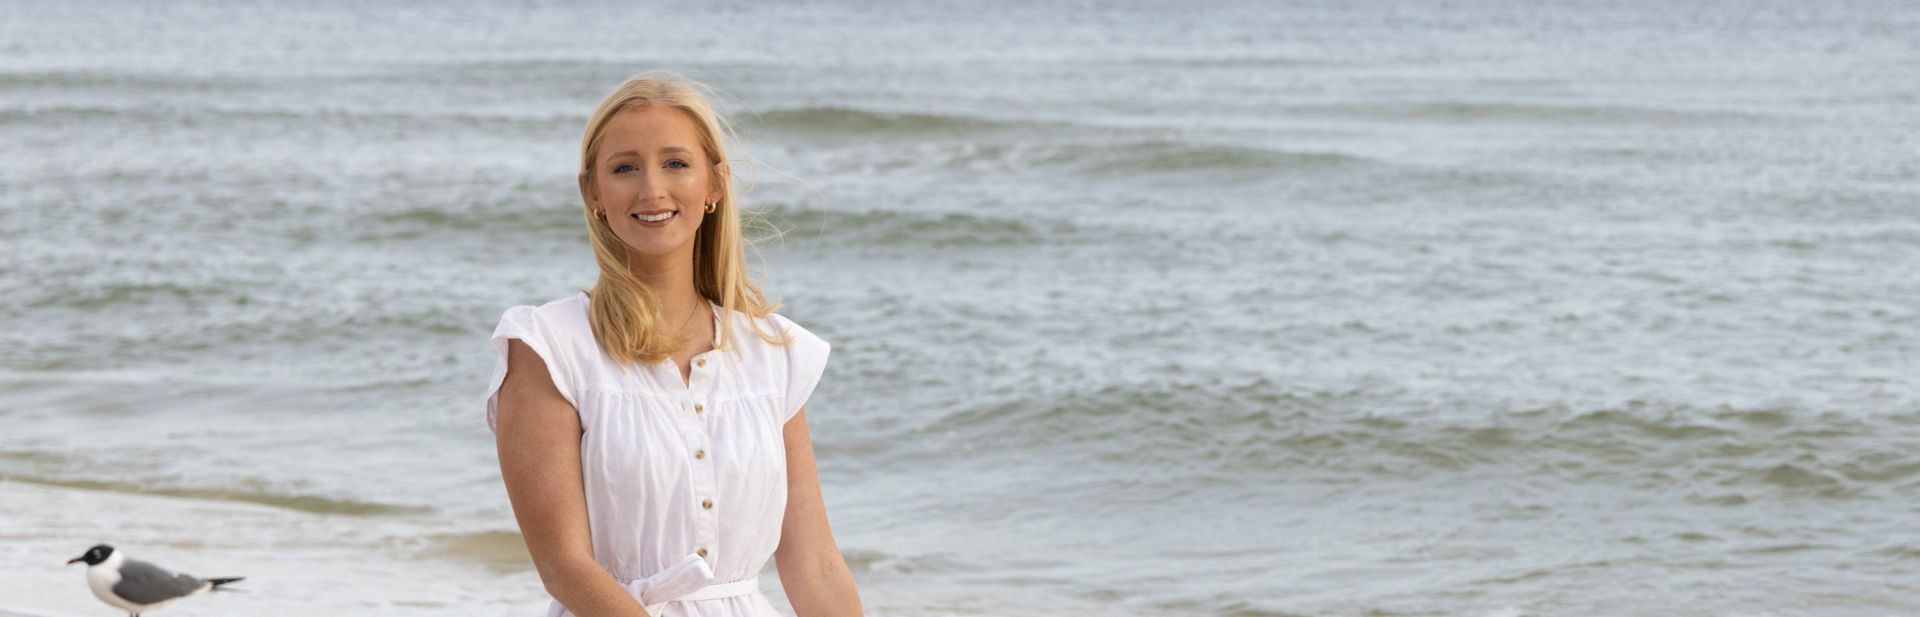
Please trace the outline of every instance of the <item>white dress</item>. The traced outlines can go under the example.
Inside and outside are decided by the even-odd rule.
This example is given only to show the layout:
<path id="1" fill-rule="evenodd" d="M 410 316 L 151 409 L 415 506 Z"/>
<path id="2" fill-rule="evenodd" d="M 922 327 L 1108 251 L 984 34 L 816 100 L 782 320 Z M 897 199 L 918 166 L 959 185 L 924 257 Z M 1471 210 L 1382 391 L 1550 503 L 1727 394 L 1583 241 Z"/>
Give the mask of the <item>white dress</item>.
<path id="1" fill-rule="evenodd" d="M 688 383 L 671 361 L 623 368 L 597 346 L 588 319 L 588 296 L 583 292 L 536 307 L 518 305 L 505 311 L 491 339 L 499 357 L 487 394 L 487 424 L 496 431 L 497 393 L 507 371 L 508 339 L 519 339 L 543 358 L 557 388 L 577 410 L 582 428 L 581 461 L 592 544 L 596 560 L 653 615 L 667 617 L 775 617 L 779 614 L 759 591 L 757 576 L 778 546 L 787 498 L 786 456 L 783 427 L 801 408 L 823 374 L 830 348 L 827 342 L 777 313 L 760 319 L 763 331 L 794 336 L 786 347 L 764 342 L 748 324 L 755 318 L 713 305 L 717 338 L 719 319 L 731 318 L 736 350 L 713 350 L 694 357 Z M 557 600 L 549 606 L 548 617 L 571 616 Z"/>

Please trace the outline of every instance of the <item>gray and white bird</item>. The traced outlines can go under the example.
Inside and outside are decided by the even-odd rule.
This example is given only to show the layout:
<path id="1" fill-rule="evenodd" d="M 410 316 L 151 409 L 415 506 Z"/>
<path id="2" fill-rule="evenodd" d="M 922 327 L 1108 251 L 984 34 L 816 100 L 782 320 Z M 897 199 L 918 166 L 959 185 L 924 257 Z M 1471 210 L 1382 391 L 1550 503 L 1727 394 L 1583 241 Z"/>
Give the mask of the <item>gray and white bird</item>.
<path id="1" fill-rule="evenodd" d="M 128 558 L 112 546 L 102 544 L 91 547 L 85 554 L 67 561 L 68 565 L 82 561 L 88 565 L 87 581 L 94 594 L 104 602 L 127 611 L 134 617 L 145 611 L 156 609 L 183 598 L 212 592 L 227 584 L 242 580 L 243 577 L 201 579 L 184 573 L 175 573 L 150 563 Z"/>

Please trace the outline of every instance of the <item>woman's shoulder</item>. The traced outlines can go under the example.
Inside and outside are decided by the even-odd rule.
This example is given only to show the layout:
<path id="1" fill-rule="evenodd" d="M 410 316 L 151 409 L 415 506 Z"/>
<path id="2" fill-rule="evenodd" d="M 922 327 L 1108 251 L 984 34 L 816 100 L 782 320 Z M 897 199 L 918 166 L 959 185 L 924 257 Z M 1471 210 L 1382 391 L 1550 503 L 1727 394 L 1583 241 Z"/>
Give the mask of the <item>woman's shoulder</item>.
<path id="1" fill-rule="evenodd" d="M 551 339 L 556 343 L 575 337 L 583 329 L 590 334 L 591 328 L 586 309 L 586 296 L 581 292 L 573 295 L 556 299 L 537 305 L 532 304 L 511 306 L 503 312 L 496 336 L 505 331 Z"/>
<path id="2" fill-rule="evenodd" d="M 808 347 L 825 346 L 825 342 L 807 328 L 788 317 L 776 312 L 770 312 L 758 317 L 739 311 L 730 311 L 733 327 L 733 340 L 740 350 L 751 356 L 766 356 L 783 358 L 791 354 L 794 346 Z M 768 340 L 763 334 L 777 340 L 787 340 L 785 344 Z"/>
<path id="3" fill-rule="evenodd" d="M 746 317 L 746 322 L 758 327 L 759 331 L 764 332 L 778 338 L 792 337 L 797 338 L 803 337 L 812 338 L 817 338 L 812 331 L 788 317 L 777 312 L 770 312 L 763 316 L 756 318 Z"/>
<path id="4" fill-rule="evenodd" d="M 783 384 L 783 412 L 779 419 L 783 425 L 798 413 L 822 377 L 831 351 L 830 343 L 792 319 L 778 313 L 770 313 L 765 317 L 767 326 L 772 334 L 786 340 L 785 344 L 770 348 L 773 367 L 777 367 L 778 382 Z"/>
<path id="5" fill-rule="evenodd" d="M 763 324 L 772 334 L 779 335 L 806 330 L 793 320 L 777 312 L 769 312 L 763 319 Z"/>
<path id="6" fill-rule="evenodd" d="M 521 305 L 511 307 L 506 311 L 510 314 L 517 313 L 525 318 L 534 319 L 551 326 L 563 326 L 587 322 L 587 297 L 584 292 L 576 292 L 575 294 L 551 300 L 539 305 Z"/>

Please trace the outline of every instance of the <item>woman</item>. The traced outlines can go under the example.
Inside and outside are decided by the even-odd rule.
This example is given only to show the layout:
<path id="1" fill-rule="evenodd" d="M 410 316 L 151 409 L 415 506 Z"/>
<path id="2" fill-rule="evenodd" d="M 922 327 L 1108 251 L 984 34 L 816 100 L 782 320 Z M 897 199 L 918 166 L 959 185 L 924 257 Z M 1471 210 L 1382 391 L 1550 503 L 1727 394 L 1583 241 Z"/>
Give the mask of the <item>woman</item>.
<path id="1" fill-rule="evenodd" d="M 642 75 L 620 85 L 600 103 L 587 124 L 578 180 L 600 276 L 593 289 L 538 306 L 516 306 L 505 312 L 491 340 L 501 356 L 489 389 L 488 412 L 510 501 L 540 577 L 553 598 L 548 616 L 778 616 L 759 590 L 757 575 L 772 556 L 784 588 L 799 617 L 861 615 L 856 586 L 831 534 L 820 492 L 803 404 L 825 370 L 829 344 L 774 310 L 746 274 L 740 212 L 732 189 L 721 121 L 693 83 L 672 75 Z"/>

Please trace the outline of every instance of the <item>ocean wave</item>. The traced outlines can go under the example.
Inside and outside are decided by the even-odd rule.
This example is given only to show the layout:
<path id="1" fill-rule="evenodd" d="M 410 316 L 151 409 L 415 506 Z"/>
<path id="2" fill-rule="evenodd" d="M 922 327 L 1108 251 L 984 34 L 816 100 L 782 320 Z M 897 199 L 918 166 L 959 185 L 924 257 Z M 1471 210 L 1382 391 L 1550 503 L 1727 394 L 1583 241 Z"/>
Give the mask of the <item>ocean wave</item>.
<path id="1" fill-rule="evenodd" d="M 215 487 L 145 486 L 129 482 L 40 477 L 12 474 L 0 475 L 0 479 L 41 485 L 135 494 L 140 494 L 252 503 L 312 513 L 366 516 L 382 516 L 430 513 L 431 508 L 381 503 L 305 494 L 295 494 Z"/>
<path id="2" fill-rule="evenodd" d="M 523 234 L 536 233 L 546 236 L 577 235 L 584 243 L 587 230 L 585 217 L 577 204 L 548 206 L 491 208 L 486 210 L 419 206 L 378 213 L 368 217 L 352 236 L 356 241 L 377 242 L 422 237 L 450 231 Z"/>
<path id="3" fill-rule="evenodd" d="M 426 556 L 444 558 L 463 563 L 479 563 L 498 570 L 515 571 L 531 569 L 533 565 L 523 537 L 519 532 L 508 530 L 488 530 L 475 532 L 436 534 L 428 537 Z"/>
<path id="4" fill-rule="evenodd" d="M 1314 59 L 1295 56 L 1234 53 L 1203 53 L 1161 52 L 1137 54 L 1130 57 L 1104 59 L 1099 62 L 1116 64 L 1200 68 L 1239 68 L 1266 69 L 1345 66 L 1349 63 L 1326 59 Z"/>
<path id="5" fill-rule="evenodd" d="M 158 73 L 59 70 L 0 70 L 0 87 L 13 89 L 40 88 L 62 91 L 93 88 L 116 90 L 137 90 L 148 95 L 158 91 L 179 91 L 198 92 L 215 90 L 240 83 L 231 77 L 223 77 Z"/>
<path id="6" fill-rule="evenodd" d="M 22 307 L 34 309 L 47 308 L 93 310 L 119 305 L 148 304 L 165 301 L 184 303 L 204 301 L 208 297 L 222 295 L 222 290 L 214 285 L 174 281 L 146 282 L 124 281 L 108 281 L 85 285 L 62 286 L 48 293 L 26 299 Z"/>
<path id="7" fill-rule="evenodd" d="M 967 565 L 958 559 L 942 555 L 900 555 L 877 550 L 857 549 L 843 549 L 843 557 L 850 570 L 856 573 L 876 572 L 909 575 L 964 572 L 978 570 Z"/>
<path id="8" fill-rule="evenodd" d="M 739 114 L 734 121 L 744 129 L 748 128 L 792 132 L 808 132 L 829 131 L 837 133 L 916 135 L 932 133 L 957 133 L 1016 127 L 1023 123 L 999 121 L 964 115 L 909 112 L 876 111 L 836 106 L 815 106 Z"/>
<path id="9" fill-rule="evenodd" d="M 1896 542 L 1890 545 L 1866 551 L 1864 555 L 1878 558 L 1905 561 L 1920 561 L 1920 543 L 1906 542 Z"/>
<path id="10" fill-rule="evenodd" d="M 354 126 L 390 126 L 414 129 L 437 123 L 461 127 L 495 130 L 518 129 L 575 129 L 583 120 L 578 114 L 546 113 L 523 111 L 457 109 L 378 109 L 317 105 L 300 107 L 280 105 L 244 106 L 209 103 L 149 102 L 135 105 L 64 103 L 0 107 L 0 123 L 42 124 L 60 121 L 83 121 L 91 123 L 148 123 L 172 125 L 185 121 L 230 122 L 248 120 L 275 122 L 297 121 L 322 121 Z"/>
<path id="11" fill-rule="evenodd" d="M 816 241 L 877 246 L 954 247 L 1001 247 L 1070 241 L 1078 228 L 1064 221 L 1027 218 L 1001 218 L 958 212 L 912 212 L 879 210 L 839 211 L 782 205 L 762 209 L 759 214 L 773 229 L 755 231 L 763 238 L 779 237 L 789 240 Z"/>
<path id="12" fill-rule="evenodd" d="M 1358 155 L 1329 151 L 1280 150 L 1244 145 L 1108 136 L 1087 139 L 1083 136 L 1048 140 L 996 139 L 933 140 L 880 147 L 851 163 L 850 172 L 879 175 L 953 173 L 961 181 L 987 174 L 1044 174 L 1047 182 L 1054 182 L 1063 173 L 1097 181 L 1177 179 L 1198 174 L 1215 181 L 1261 180 L 1290 175 L 1322 176 L 1330 172 L 1398 174 L 1431 173 L 1421 169 Z"/>
<path id="13" fill-rule="evenodd" d="M 1066 393 L 1039 405 L 1031 395 L 963 404 L 916 432 L 918 436 L 950 435 L 968 448 L 1066 449 L 1115 469 L 1149 469 L 1212 482 L 1247 482 L 1247 478 L 1314 471 L 1335 478 L 1423 479 L 1463 473 L 1510 472 L 1573 483 L 1610 483 L 1645 489 L 1682 491 L 1702 503 L 1733 505 L 1779 496 L 1833 499 L 1875 498 L 1920 488 L 1920 453 L 1891 446 L 1890 434 L 1919 432 L 1920 414 L 1910 417 L 1860 417 L 1788 407 L 1748 409 L 1639 401 L 1608 408 L 1582 409 L 1553 405 L 1455 419 L 1367 414 L 1359 409 L 1407 407 L 1390 396 L 1353 391 L 1311 391 L 1263 378 L 1236 385 L 1181 383 L 1106 387 Z M 955 443 L 939 443 L 900 456 L 949 456 Z M 1073 435 L 1072 443 L 1058 443 L 1059 435 Z"/>
<path id="14" fill-rule="evenodd" d="M 1099 175 L 1131 175 L 1197 171 L 1269 173 L 1283 171 L 1314 171 L 1384 165 L 1379 161 L 1341 153 L 1312 151 L 1284 151 L 1239 146 L 1160 141 L 1135 143 L 1091 148 L 1075 157 L 1086 161 L 1081 167 L 1084 171 Z"/>
<path id="15" fill-rule="evenodd" d="M 1639 125 L 1670 127 L 1765 124 L 1789 119 L 1785 117 L 1737 110 L 1706 110 L 1614 104 L 1549 104 L 1495 101 L 1426 101 L 1428 102 L 1355 103 L 1296 105 L 1275 109 L 1278 115 L 1350 118 L 1370 120 L 1431 122 L 1438 123 L 1507 123 L 1616 126 Z"/>

